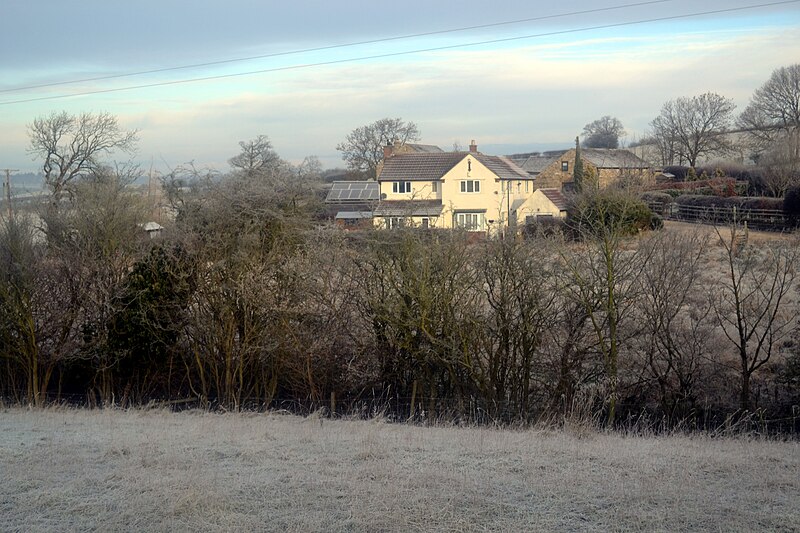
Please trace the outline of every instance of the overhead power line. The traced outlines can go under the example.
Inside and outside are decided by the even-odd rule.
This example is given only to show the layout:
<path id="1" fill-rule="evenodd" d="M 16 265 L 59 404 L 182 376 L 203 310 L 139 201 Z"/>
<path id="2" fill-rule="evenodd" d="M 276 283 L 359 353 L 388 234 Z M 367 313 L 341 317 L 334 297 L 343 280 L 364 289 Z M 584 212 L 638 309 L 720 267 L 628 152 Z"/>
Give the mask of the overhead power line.
<path id="1" fill-rule="evenodd" d="M 158 82 L 74 93 L 31 98 L 0 102 L 0 106 L 40 101 L 60 99 L 141 89 L 223 79 L 332 65 L 361 61 L 380 59 L 423 53 L 457 49 L 537 38 L 636 25 L 697 17 L 701 16 L 734 12 L 788 4 L 798 3 L 800 0 L 785 0 L 780 1 L 676 15 L 569 29 L 556 31 L 448 45 L 350 58 L 301 64 L 242 72 Z"/>
<path id="2" fill-rule="evenodd" d="M 650 0 L 641 2 L 548 15 L 510 20 L 484 24 L 381 38 L 347 43 L 272 53 L 261 55 L 228 59 L 125 73 L 33 85 L 4 89 L 0 89 L 0 93 L 14 92 L 94 81 L 99 81 L 189 69 L 271 58 L 284 56 L 323 51 L 373 44 L 460 32 L 538 21 L 611 11 L 675 1 L 676 0 Z"/>

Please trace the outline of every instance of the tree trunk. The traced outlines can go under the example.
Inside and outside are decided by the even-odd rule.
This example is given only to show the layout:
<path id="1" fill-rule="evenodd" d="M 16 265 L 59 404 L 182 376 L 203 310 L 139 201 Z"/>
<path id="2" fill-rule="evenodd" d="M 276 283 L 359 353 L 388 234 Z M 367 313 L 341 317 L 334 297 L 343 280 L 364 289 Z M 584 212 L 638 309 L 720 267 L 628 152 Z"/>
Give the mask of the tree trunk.
<path id="1" fill-rule="evenodd" d="M 750 374 L 745 367 L 743 368 L 741 376 L 740 406 L 741 410 L 744 412 L 749 411 L 750 407 Z"/>

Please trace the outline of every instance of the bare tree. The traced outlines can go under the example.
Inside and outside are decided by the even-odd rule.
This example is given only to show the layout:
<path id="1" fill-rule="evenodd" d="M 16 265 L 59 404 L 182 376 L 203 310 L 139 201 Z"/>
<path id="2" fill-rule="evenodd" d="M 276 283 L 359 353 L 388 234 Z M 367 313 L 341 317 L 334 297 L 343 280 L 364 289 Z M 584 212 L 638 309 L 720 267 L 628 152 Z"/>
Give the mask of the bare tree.
<path id="1" fill-rule="evenodd" d="M 350 170 L 363 173 L 368 180 L 375 177 L 378 164 L 383 159 L 383 148 L 395 142 L 403 143 L 419 140 L 420 133 L 415 123 L 404 121 L 400 118 L 384 118 L 367 125 L 359 127 L 350 132 L 344 142 L 338 144 L 336 149 L 342 152 L 342 157 Z"/>
<path id="2" fill-rule="evenodd" d="M 756 90 L 749 104 L 738 119 L 738 124 L 742 129 L 746 129 L 753 152 L 758 155 L 767 150 L 776 140 L 786 136 L 793 137 L 794 158 L 800 158 L 800 144 L 798 144 L 798 135 L 800 135 L 800 64 L 795 64 L 788 67 L 782 67 L 774 71 L 766 83 Z"/>
<path id="3" fill-rule="evenodd" d="M 662 166 L 667 166 L 683 163 L 683 159 L 679 152 L 677 145 L 677 135 L 674 125 L 662 114 L 651 122 L 650 127 L 649 138 L 655 146 Z M 666 106 L 672 106 L 669 102 Z"/>
<path id="4" fill-rule="evenodd" d="M 478 258 L 477 265 L 486 303 L 480 331 L 480 357 L 475 358 L 477 384 L 487 404 L 487 408 L 493 418 L 528 418 L 534 406 L 534 396 L 537 387 L 535 372 L 541 363 L 543 345 L 551 329 L 558 322 L 556 281 L 553 268 L 558 256 L 549 242 L 542 238 L 531 244 L 508 239 L 488 241 Z"/>
<path id="5" fill-rule="evenodd" d="M 776 197 L 783 197 L 790 188 L 800 185 L 800 129 L 783 134 L 772 141 L 770 146 L 759 158 L 759 163 L 763 170 L 763 178 L 764 184 L 771 194 Z"/>
<path id="6" fill-rule="evenodd" d="M 639 246 L 649 259 L 643 266 L 640 277 L 641 291 L 636 307 L 643 328 L 636 345 L 641 354 L 640 361 L 644 383 L 653 386 L 657 392 L 662 411 L 668 417 L 686 417 L 698 403 L 698 394 L 703 384 L 699 381 L 713 373 L 704 356 L 711 352 L 713 322 L 711 318 L 711 306 L 703 290 L 702 263 L 707 247 L 707 240 L 697 233 L 683 234 L 661 232 L 643 240 Z"/>
<path id="7" fill-rule="evenodd" d="M 641 201 L 623 193 L 606 191 L 598 192 L 594 191 L 580 196 L 574 201 L 570 218 L 576 232 L 586 241 L 588 249 L 579 251 L 564 250 L 562 256 L 565 268 L 563 285 L 573 302 L 579 305 L 591 326 L 595 339 L 595 346 L 602 359 L 606 381 L 608 412 L 607 420 L 609 425 L 614 424 L 618 400 L 620 375 L 619 370 L 623 343 L 630 332 L 628 326 L 640 289 L 637 279 L 643 265 L 647 262 L 646 249 L 629 250 L 624 244 L 627 236 L 635 230 L 635 221 L 643 210 Z"/>
<path id="8" fill-rule="evenodd" d="M 66 210 L 47 210 L 42 214 L 49 253 L 47 274 L 60 293 L 51 295 L 52 300 L 44 303 L 49 319 L 45 325 L 47 342 L 41 345 L 52 352 L 50 360 L 80 359 L 88 362 L 95 373 L 92 385 L 100 402 L 110 401 L 115 391 L 113 379 L 120 355 L 107 349 L 109 323 L 114 311 L 113 303 L 122 289 L 122 284 L 145 241 L 144 233 L 136 224 L 143 222 L 145 214 L 143 202 L 128 186 L 139 176 L 138 167 L 118 167 L 100 167 L 73 183 Z"/>
<path id="9" fill-rule="evenodd" d="M 626 134 L 622 123 L 618 118 L 607 115 L 585 125 L 583 131 L 584 138 L 583 142 L 583 146 L 587 148 L 618 148 L 620 138 Z"/>
<path id="10" fill-rule="evenodd" d="M 799 254 L 796 243 L 756 247 L 748 246 L 742 247 L 740 238 L 742 229 L 733 224 L 725 235 L 722 229 L 716 229 L 722 245 L 725 274 L 720 283 L 719 297 L 715 303 L 717 320 L 727 338 L 736 349 L 740 374 L 740 408 L 745 411 L 751 409 L 751 379 L 753 374 L 769 362 L 780 341 L 790 335 L 796 320 L 794 310 L 789 308 L 786 301 L 794 285 Z"/>
<path id="11" fill-rule="evenodd" d="M 735 106 L 731 100 L 715 93 L 706 93 L 698 96 L 679 98 L 664 104 L 659 115 L 651 124 L 656 136 L 669 136 L 658 140 L 664 145 L 674 147 L 676 153 L 692 167 L 696 165 L 699 158 L 718 153 L 723 153 L 730 148 L 730 143 L 725 134 L 732 122 L 732 114 Z"/>
<path id="12" fill-rule="evenodd" d="M 241 152 L 235 156 L 229 159 L 229 164 L 236 170 L 242 172 L 248 176 L 272 172 L 279 168 L 283 162 L 272 146 L 267 136 L 260 135 L 254 139 L 247 141 L 240 141 Z"/>
<path id="13" fill-rule="evenodd" d="M 46 389 L 53 366 L 43 360 L 38 344 L 35 302 L 43 284 L 39 278 L 42 250 L 35 245 L 35 231 L 32 221 L 26 216 L 0 219 L 0 297 L 0 359 L 6 366 L 0 385 L 5 386 L 15 398 L 40 406 L 43 400 L 42 393 Z"/>
<path id="14" fill-rule="evenodd" d="M 77 178 L 96 168 L 102 163 L 101 157 L 110 154 L 116 150 L 128 153 L 134 151 L 137 138 L 137 130 L 127 131 L 121 129 L 115 116 L 108 113 L 71 115 L 66 112 L 55 113 L 37 118 L 28 127 L 30 142 L 29 153 L 43 161 L 43 170 L 45 181 L 51 192 L 58 197 L 65 187 Z"/>
<path id="15" fill-rule="evenodd" d="M 460 233 L 432 234 L 428 237 L 412 229 L 400 229 L 392 232 L 381 232 L 368 242 L 367 251 L 359 262 L 360 282 L 363 299 L 360 303 L 365 319 L 371 322 L 384 386 L 410 400 L 412 413 L 419 400 L 427 399 L 427 412 L 434 414 L 442 396 L 458 400 L 460 413 L 472 392 L 473 374 L 477 371 L 474 352 L 466 347 L 471 345 L 470 337 L 475 334 L 475 314 L 480 296 L 476 289 L 476 272 L 469 267 L 470 252 L 465 234 Z"/>

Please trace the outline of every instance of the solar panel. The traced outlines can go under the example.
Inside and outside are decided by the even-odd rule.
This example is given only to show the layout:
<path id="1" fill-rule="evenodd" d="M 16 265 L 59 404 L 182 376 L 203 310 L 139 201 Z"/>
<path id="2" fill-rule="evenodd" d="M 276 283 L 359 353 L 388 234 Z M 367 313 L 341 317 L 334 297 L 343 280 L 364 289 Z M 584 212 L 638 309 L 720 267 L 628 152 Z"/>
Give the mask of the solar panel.
<path id="1" fill-rule="evenodd" d="M 378 201 L 380 194 L 380 190 L 378 182 L 358 181 L 344 181 L 340 182 L 333 182 L 326 198 L 326 202 L 333 202 Z"/>

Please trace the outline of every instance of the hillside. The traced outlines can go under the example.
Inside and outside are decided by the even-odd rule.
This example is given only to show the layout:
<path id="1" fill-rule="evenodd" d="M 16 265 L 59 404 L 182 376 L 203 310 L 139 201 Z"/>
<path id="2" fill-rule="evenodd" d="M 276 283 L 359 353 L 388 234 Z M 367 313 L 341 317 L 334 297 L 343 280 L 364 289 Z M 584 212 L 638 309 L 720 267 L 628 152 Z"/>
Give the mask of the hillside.
<path id="1" fill-rule="evenodd" d="M 746 531 L 767 530 L 796 531 L 800 520 L 800 443 L 741 438 L 675 437 L 643 438 L 583 431 L 499 430 L 485 428 L 421 427 L 372 421 L 336 421 L 271 414 L 213 414 L 201 412 L 86 410 L 29 410 L 13 408 L 0 413 L 0 531 L 130 530 L 429 531 Z"/>

